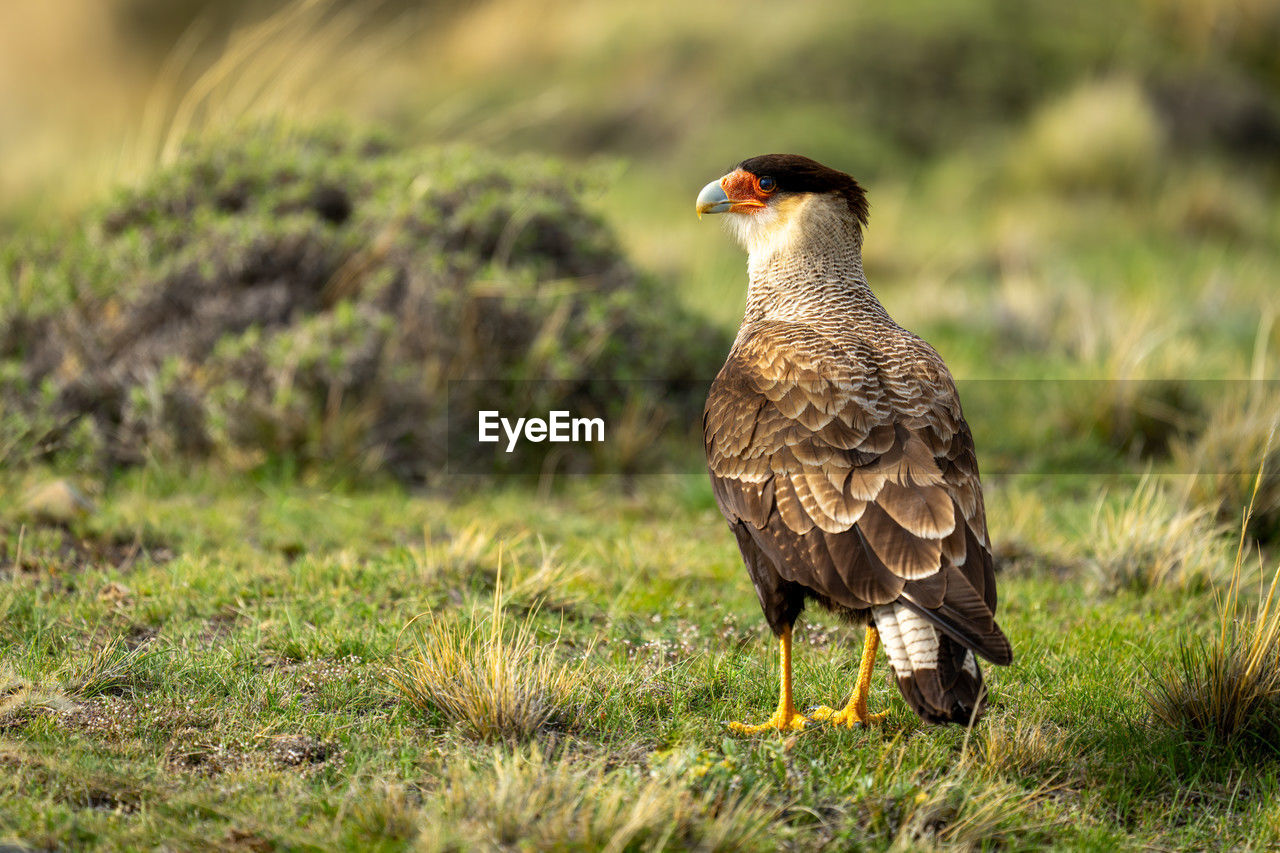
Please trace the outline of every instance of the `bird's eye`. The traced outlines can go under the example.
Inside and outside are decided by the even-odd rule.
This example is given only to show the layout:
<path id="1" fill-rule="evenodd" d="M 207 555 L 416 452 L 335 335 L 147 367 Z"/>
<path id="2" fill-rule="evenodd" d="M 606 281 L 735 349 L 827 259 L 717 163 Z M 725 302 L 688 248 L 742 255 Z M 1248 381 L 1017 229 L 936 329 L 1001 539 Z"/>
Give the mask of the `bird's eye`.
<path id="1" fill-rule="evenodd" d="M 762 192 L 769 193 L 775 190 L 776 186 L 776 181 L 772 177 L 767 176 L 759 178 L 758 183 L 759 187 Z"/>

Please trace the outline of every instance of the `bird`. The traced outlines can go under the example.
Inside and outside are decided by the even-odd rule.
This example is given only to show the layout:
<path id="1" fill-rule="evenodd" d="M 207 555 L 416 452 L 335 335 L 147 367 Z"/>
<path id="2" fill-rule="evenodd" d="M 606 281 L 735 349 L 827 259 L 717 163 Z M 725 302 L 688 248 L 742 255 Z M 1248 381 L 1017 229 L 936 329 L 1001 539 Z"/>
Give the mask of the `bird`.
<path id="1" fill-rule="evenodd" d="M 850 175 L 795 154 L 769 154 L 745 159 L 697 195 L 696 214 L 718 214 L 748 254 L 748 289 L 744 316 L 725 363 L 710 386 L 703 417 L 705 451 L 714 497 L 734 536 L 767 622 L 779 644 L 780 701 L 771 717 L 759 725 L 730 722 L 729 729 L 740 734 L 799 731 L 819 722 L 852 728 L 880 723 L 888 712 L 871 713 L 866 705 L 878 648 L 883 643 L 901 695 L 925 723 L 973 725 L 987 707 L 986 689 L 976 655 L 999 666 L 1012 664 L 1012 647 L 996 621 L 996 583 L 975 448 L 952 375 L 934 348 L 893 321 L 866 281 L 861 255 L 869 208 L 865 190 Z M 795 706 L 791 668 L 793 626 L 809 600 L 865 627 L 861 661 L 851 697 L 839 711 L 825 704 L 801 713 Z"/>

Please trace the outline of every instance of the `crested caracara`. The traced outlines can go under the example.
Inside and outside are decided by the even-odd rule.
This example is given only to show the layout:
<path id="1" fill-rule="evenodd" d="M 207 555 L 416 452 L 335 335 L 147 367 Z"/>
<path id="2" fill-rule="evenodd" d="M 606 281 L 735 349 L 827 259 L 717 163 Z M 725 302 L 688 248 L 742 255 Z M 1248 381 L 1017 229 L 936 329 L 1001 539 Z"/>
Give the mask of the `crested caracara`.
<path id="1" fill-rule="evenodd" d="M 715 499 L 733 531 L 767 621 L 781 644 L 781 696 L 772 718 L 760 725 L 730 724 L 738 733 L 801 729 L 814 719 L 850 726 L 878 721 L 884 715 L 868 713 L 866 699 L 878 645 L 883 642 L 903 697 L 924 721 L 968 724 L 985 708 L 985 690 L 976 655 L 1001 666 L 1012 662 L 1011 646 L 995 621 L 996 587 L 974 446 L 951 374 L 934 348 L 893 321 L 866 283 L 861 262 L 862 232 L 869 211 L 864 191 L 852 177 L 797 155 L 767 155 L 748 159 L 702 189 L 696 201 L 698 213 L 724 214 L 731 231 L 750 254 L 746 313 L 726 362 L 712 385 L 704 412 L 705 447 Z M 792 703 L 791 626 L 809 599 L 867 625 L 861 663 L 852 696 L 843 710 L 820 707 L 801 715 Z"/>

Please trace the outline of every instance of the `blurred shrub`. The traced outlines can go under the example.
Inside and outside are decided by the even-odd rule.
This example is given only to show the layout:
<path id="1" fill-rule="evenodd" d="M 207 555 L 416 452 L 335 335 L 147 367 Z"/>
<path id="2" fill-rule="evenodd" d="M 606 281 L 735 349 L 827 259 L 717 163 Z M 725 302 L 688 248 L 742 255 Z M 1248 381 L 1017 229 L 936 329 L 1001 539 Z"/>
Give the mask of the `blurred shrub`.
<path id="1" fill-rule="evenodd" d="M 1240 175 L 1212 168 L 1184 168 L 1168 187 L 1156 212 L 1159 222 L 1171 231 L 1199 240 L 1214 240 L 1262 243 L 1270 239 L 1272 223 L 1264 193 L 1256 181 L 1243 179 Z M 1280 150 L 1280 135 L 1276 146 Z"/>
<path id="2" fill-rule="evenodd" d="M 500 159 L 469 150 L 400 151 L 385 139 L 329 129 L 300 132 L 273 124 L 199 142 L 173 167 L 111 201 L 63 246 L 15 262 L 29 296 L 0 309 L 0 378 L 31 422 L 54 415 L 65 425 L 90 421 L 98 448 L 110 464 L 139 462 L 150 455 L 212 454 L 249 466 L 278 456 L 304 463 L 338 463 L 353 473 L 382 469 L 404 479 L 420 479 L 445 465 L 449 380 L 462 380 L 524 415 L 573 406 L 594 376 L 619 381 L 603 405 L 638 406 L 680 423 L 697 424 L 701 403 L 685 380 L 710 376 L 728 343 L 682 309 L 673 295 L 633 269 L 600 219 L 584 209 L 564 168 L 528 159 Z M 60 444 L 49 430 L 24 440 L 29 451 Z M 631 378 L 659 380 L 621 387 Z M 575 467 L 571 449 L 561 467 Z"/>
<path id="3" fill-rule="evenodd" d="M 1032 106 L 1105 61 L 1108 44 L 1082 36 L 1106 21 L 1129 17 L 1129 12 L 1097 3 L 1063 4 L 980 0 L 940 3 L 935 0 L 908 0 L 889 4 L 822 4 L 808 19 L 817 25 L 801 39 L 786 40 L 801 28 L 777 26 L 779 46 L 766 52 L 778 60 L 759 59 L 750 94 L 782 103 L 807 103 L 846 114 L 849 134 L 883 134 L 895 149 L 919 156 L 953 148 L 992 126 L 1022 118 Z"/>
<path id="4" fill-rule="evenodd" d="M 1182 149 L 1219 148 L 1234 157 L 1249 156 L 1268 164 L 1274 161 L 1274 152 L 1280 145 L 1280 102 L 1276 90 L 1280 75 L 1274 71 L 1270 88 L 1262 82 L 1261 75 L 1250 77 L 1234 69 L 1216 70 L 1193 66 L 1188 68 L 1154 74 L 1149 86 L 1153 101 L 1166 125 L 1171 142 Z"/>
<path id="5" fill-rule="evenodd" d="M 1087 434 L 1101 445 L 1115 449 L 1128 458 L 1164 457 L 1168 455 L 1171 442 L 1190 433 L 1203 421 L 1203 404 L 1194 391 L 1194 383 L 1177 380 L 1117 379 L 1082 383 L 1087 396 L 1073 395 L 1062 414 L 1067 430 Z"/>
<path id="6" fill-rule="evenodd" d="M 1203 65 L 1209 60 L 1227 61 L 1275 89 L 1280 87 L 1280 65 L 1274 48 L 1280 40 L 1280 6 L 1271 0 L 1149 0 L 1141 5 L 1146 17 L 1151 20 L 1162 36 Z"/>
<path id="7" fill-rule="evenodd" d="M 1149 186 L 1158 173 L 1163 142 L 1160 121 L 1139 85 L 1129 80 L 1115 79 L 1084 84 L 1062 98 L 1050 102 L 1035 114 L 1024 137 L 1012 150 L 1010 168 L 1016 180 L 1030 189 L 1075 192 L 1129 193 Z"/>

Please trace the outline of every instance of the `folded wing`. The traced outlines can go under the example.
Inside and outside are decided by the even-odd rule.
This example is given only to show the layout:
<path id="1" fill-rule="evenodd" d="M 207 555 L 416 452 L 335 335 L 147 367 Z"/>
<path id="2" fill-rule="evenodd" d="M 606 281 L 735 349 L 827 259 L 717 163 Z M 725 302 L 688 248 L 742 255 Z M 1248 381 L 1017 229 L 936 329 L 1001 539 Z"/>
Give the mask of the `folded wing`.
<path id="1" fill-rule="evenodd" d="M 892 604 L 915 612 L 956 643 L 1000 665 L 1012 661 L 1011 647 L 995 621 L 996 592 L 974 447 L 949 374 L 936 354 L 921 342 L 920 357 L 909 363 L 888 359 L 868 344 L 840 348 L 805 325 L 771 321 L 746 329 L 711 389 L 704 416 L 706 450 L 716 500 L 731 525 L 745 534 L 787 582 L 803 586 L 835 605 L 861 610 Z"/>

